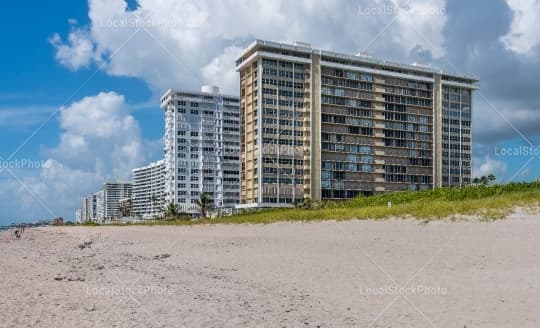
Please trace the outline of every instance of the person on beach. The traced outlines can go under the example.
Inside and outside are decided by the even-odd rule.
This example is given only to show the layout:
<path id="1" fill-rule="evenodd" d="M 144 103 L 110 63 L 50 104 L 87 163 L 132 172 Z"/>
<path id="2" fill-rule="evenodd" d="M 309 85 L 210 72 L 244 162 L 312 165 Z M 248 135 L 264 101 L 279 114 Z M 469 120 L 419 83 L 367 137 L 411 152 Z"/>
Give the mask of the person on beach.
<path id="1" fill-rule="evenodd" d="M 16 240 L 20 240 L 21 239 L 21 235 L 19 230 L 17 228 L 14 232 L 14 236 Z"/>

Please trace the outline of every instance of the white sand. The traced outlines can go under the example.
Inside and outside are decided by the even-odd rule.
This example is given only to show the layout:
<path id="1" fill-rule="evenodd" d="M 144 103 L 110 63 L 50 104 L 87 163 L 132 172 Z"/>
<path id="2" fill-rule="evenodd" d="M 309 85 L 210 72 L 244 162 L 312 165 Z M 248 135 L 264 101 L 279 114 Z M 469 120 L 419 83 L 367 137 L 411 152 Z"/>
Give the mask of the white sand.
<path id="1" fill-rule="evenodd" d="M 172 227 L 148 227 L 48 228 L 27 230 L 21 241 L 7 241 L 7 232 L 0 233 L 0 327 L 334 327 L 540 327 L 540 218 L 522 217 L 491 223 L 469 222 L 433 222 L 426 225 L 415 221 L 360 221 L 311 223 L 282 223 L 267 225 Z M 416 287 L 396 295 L 395 283 L 405 285 Z M 81 249 L 77 246 L 91 240 L 91 246 Z"/>

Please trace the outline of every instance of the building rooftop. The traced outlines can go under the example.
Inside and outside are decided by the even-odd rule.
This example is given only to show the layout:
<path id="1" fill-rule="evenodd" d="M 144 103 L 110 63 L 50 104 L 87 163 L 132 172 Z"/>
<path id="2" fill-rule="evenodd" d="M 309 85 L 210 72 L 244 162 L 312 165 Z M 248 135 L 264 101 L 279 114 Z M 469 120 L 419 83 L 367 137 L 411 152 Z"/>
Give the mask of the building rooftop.
<path id="1" fill-rule="evenodd" d="M 153 168 L 154 168 L 157 166 L 163 165 L 164 164 L 164 160 L 163 159 L 153 162 L 150 163 L 144 166 L 135 168 L 131 171 L 139 171 L 148 169 Z"/>
<path id="2" fill-rule="evenodd" d="M 284 52 L 293 52 L 297 54 L 304 54 L 308 56 L 315 54 L 346 62 L 357 63 L 368 65 L 377 65 L 392 68 L 406 70 L 412 72 L 432 74 L 439 74 L 451 77 L 465 79 L 470 83 L 479 82 L 479 78 L 475 76 L 452 72 L 419 64 L 403 64 L 379 59 L 375 59 L 368 55 L 360 54 L 352 55 L 312 48 L 310 43 L 302 42 L 296 42 L 293 44 L 282 43 L 257 39 L 252 43 L 237 57 L 236 64 L 238 66 L 248 58 L 255 51 L 262 48 L 280 50 Z"/>
<path id="3" fill-rule="evenodd" d="M 130 181 L 107 181 L 109 182 L 105 182 L 104 185 L 108 185 L 121 184 L 131 184 L 134 182 Z"/>
<path id="4" fill-rule="evenodd" d="M 235 101 L 239 101 L 239 95 L 232 95 L 220 93 L 219 87 L 213 86 L 208 86 L 204 85 L 206 86 L 202 86 L 201 91 L 179 90 L 174 89 L 170 88 L 161 96 L 160 100 L 161 104 L 167 96 L 172 93 L 176 94 L 180 94 L 185 96 L 202 97 L 208 96 L 213 97 L 218 94 L 226 98 L 230 98 Z"/>

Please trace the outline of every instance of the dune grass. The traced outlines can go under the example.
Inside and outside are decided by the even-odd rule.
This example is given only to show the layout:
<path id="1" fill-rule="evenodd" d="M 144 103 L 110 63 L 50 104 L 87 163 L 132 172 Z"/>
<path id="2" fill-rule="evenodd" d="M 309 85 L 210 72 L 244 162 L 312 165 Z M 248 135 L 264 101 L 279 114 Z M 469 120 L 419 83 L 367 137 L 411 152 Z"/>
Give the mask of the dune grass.
<path id="1" fill-rule="evenodd" d="M 467 215 L 477 216 L 482 220 L 490 221 L 504 218 L 514 209 L 520 207 L 536 209 L 540 206 L 540 183 L 512 183 L 504 185 L 484 186 L 473 186 L 461 188 L 442 188 L 434 190 L 415 192 L 398 192 L 368 197 L 358 197 L 349 201 L 313 203 L 310 208 L 271 209 L 246 212 L 231 216 L 212 219 L 188 220 L 163 220 L 139 223 L 134 225 L 175 225 L 252 223 L 257 224 L 264 224 L 283 221 L 311 221 L 334 220 L 366 219 L 405 218 L 415 218 L 425 222 L 445 218 L 456 219 L 460 216 Z M 389 201 L 392 205 L 388 206 Z"/>

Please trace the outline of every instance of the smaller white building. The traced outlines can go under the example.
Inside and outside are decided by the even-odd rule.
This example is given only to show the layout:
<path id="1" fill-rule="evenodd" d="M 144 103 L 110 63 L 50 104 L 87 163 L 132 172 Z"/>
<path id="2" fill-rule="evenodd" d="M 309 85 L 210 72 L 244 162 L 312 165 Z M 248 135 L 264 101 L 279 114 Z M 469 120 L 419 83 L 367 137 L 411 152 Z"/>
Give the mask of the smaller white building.
<path id="1" fill-rule="evenodd" d="M 95 221 L 102 222 L 105 218 L 105 211 L 106 201 L 104 195 L 104 190 L 100 190 L 93 194 L 95 203 L 94 210 L 94 214 L 92 219 Z"/>
<path id="2" fill-rule="evenodd" d="M 148 219 L 153 218 L 157 216 L 161 216 L 166 205 L 165 202 L 165 162 L 162 160 L 148 164 L 143 167 L 137 168 L 133 170 L 132 212 L 132 215 L 139 218 Z"/>
<path id="3" fill-rule="evenodd" d="M 106 182 L 103 187 L 103 197 L 104 201 L 103 212 L 103 217 L 106 219 L 118 219 L 122 218 L 122 214 L 120 208 L 120 199 L 130 198 L 132 195 L 132 190 L 133 184 L 130 182 Z"/>
<path id="4" fill-rule="evenodd" d="M 165 112 L 164 156 L 166 177 L 165 182 L 165 191 L 166 203 L 173 202 L 180 212 L 189 215 L 196 215 L 200 213 L 200 209 L 197 203 L 203 193 L 207 194 L 212 201 L 213 209 L 218 213 L 230 213 L 239 202 L 240 158 L 240 104 L 237 96 L 222 94 L 217 86 L 203 86 L 200 91 L 187 91 L 168 89 L 161 98 L 161 107 Z"/>
<path id="5" fill-rule="evenodd" d="M 78 218 L 78 222 L 82 223 L 90 221 L 101 223 L 107 220 L 116 220 L 122 218 L 122 214 L 120 210 L 120 200 L 122 199 L 131 197 L 132 189 L 132 182 L 106 182 L 101 190 L 86 196 L 81 199 L 81 205 L 80 214 Z"/>
<path id="6" fill-rule="evenodd" d="M 97 217 L 97 205 L 96 196 L 95 194 L 91 194 L 86 196 L 81 199 L 81 223 L 82 223 L 95 220 Z"/>

